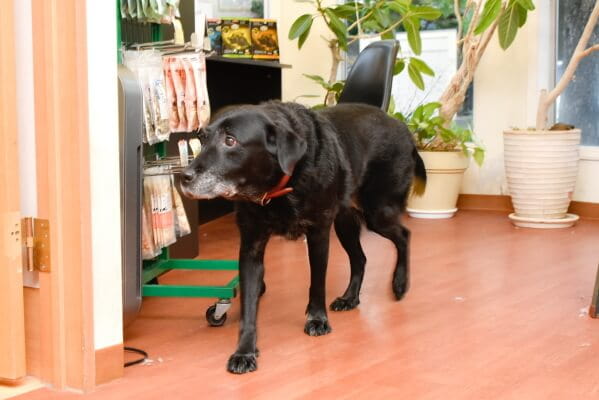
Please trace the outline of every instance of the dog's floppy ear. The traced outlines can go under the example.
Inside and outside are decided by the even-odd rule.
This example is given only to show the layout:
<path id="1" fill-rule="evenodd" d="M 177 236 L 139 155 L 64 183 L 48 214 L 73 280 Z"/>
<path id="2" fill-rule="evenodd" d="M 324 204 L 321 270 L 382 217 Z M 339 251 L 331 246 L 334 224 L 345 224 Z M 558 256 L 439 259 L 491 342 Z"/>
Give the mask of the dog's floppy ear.
<path id="1" fill-rule="evenodd" d="M 285 123 L 279 123 L 275 126 L 273 123 L 269 123 L 266 135 L 266 147 L 269 152 L 276 154 L 281 170 L 287 175 L 292 175 L 295 166 L 305 153 L 307 148 L 307 144 L 305 140 L 299 136 Z"/>

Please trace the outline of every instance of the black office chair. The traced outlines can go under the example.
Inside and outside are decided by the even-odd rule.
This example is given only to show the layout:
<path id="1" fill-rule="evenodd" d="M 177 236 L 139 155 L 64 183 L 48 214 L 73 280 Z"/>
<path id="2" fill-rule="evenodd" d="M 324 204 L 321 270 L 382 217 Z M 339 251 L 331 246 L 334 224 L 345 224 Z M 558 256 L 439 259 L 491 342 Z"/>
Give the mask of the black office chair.
<path id="1" fill-rule="evenodd" d="M 387 111 L 390 101 L 394 66 L 399 46 L 397 40 L 381 40 L 370 44 L 360 53 L 350 71 L 343 90 L 337 103 L 364 103 L 379 107 L 385 111 Z"/>

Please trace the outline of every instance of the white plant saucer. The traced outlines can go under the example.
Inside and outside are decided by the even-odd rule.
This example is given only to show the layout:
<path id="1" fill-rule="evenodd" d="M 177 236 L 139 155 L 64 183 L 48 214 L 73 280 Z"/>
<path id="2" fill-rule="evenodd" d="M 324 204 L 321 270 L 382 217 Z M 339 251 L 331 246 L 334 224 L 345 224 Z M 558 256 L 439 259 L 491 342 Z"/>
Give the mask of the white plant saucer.
<path id="1" fill-rule="evenodd" d="M 579 220 L 579 216 L 574 214 L 568 214 L 563 218 L 556 219 L 546 218 L 538 218 L 522 217 L 518 216 L 514 213 L 509 214 L 509 218 L 515 226 L 519 227 L 528 228 L 538 228 L 545 229 L 566 228 L 571 227 Z"/>
<path id="2" fill-rule="evenodd" d="M 454 216 L 458 209 L 456 208 L 445 210 L 423 210 L 407 208 L 407 211 L 410 217 L 414 218 L 429 219 L 444 219 L 451 218 Z"/>

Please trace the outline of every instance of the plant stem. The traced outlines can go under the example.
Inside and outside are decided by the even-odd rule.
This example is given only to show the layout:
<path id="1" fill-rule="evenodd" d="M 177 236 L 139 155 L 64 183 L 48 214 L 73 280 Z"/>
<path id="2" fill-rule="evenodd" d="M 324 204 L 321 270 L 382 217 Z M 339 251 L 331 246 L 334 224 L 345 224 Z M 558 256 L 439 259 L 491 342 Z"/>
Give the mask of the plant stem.
<path id="1" fill-rule="evenodd" d="M 337 78 L 337 73 L 339 64 L 342 59 L 341 56 L 337 40 L 333 39 L 329 41 L 329 48 L 331 52 L 332 61 L 329 78 L 329 84 L 331 85 L 336 82 Z M 335 101 L 335 93 L 331 91 L 327 91 L 324 102 L 326 106 L 333 105 Z"/>
<path id="2" fill-rule="evenodd" d="M 597 0 L 577 45 L 563 75 L 554 88 L 548 93 L 541 93 L 537 114 L 536 127 L 537 130 L 542 130 L 546 128 L 549 107 L 554 103 L 557 98 L 565 89 L 572 79 L 580 61 L 593 52 L 599 49 L 599 45 L 595 45 L 587 49 L 585 49 L 599 18 L 599 0 Z"/>

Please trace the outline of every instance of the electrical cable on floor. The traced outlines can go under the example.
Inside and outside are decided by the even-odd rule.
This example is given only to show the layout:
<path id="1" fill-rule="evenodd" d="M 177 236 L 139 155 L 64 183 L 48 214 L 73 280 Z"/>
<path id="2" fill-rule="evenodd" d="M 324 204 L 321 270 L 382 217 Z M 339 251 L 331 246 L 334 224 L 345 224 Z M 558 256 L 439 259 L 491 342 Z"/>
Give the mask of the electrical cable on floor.
<path id="1" fill-rule="evenodd" d="M 148 353 L 143 350 L 131 347 L 124 347 L 124 351 L 134 353 L 141 355 L 142 355 L 142 358 L 127 362 L 124 365 L 124 367 L 127 367 L 138 364 L 144 362 L 148 357 Z"/>

